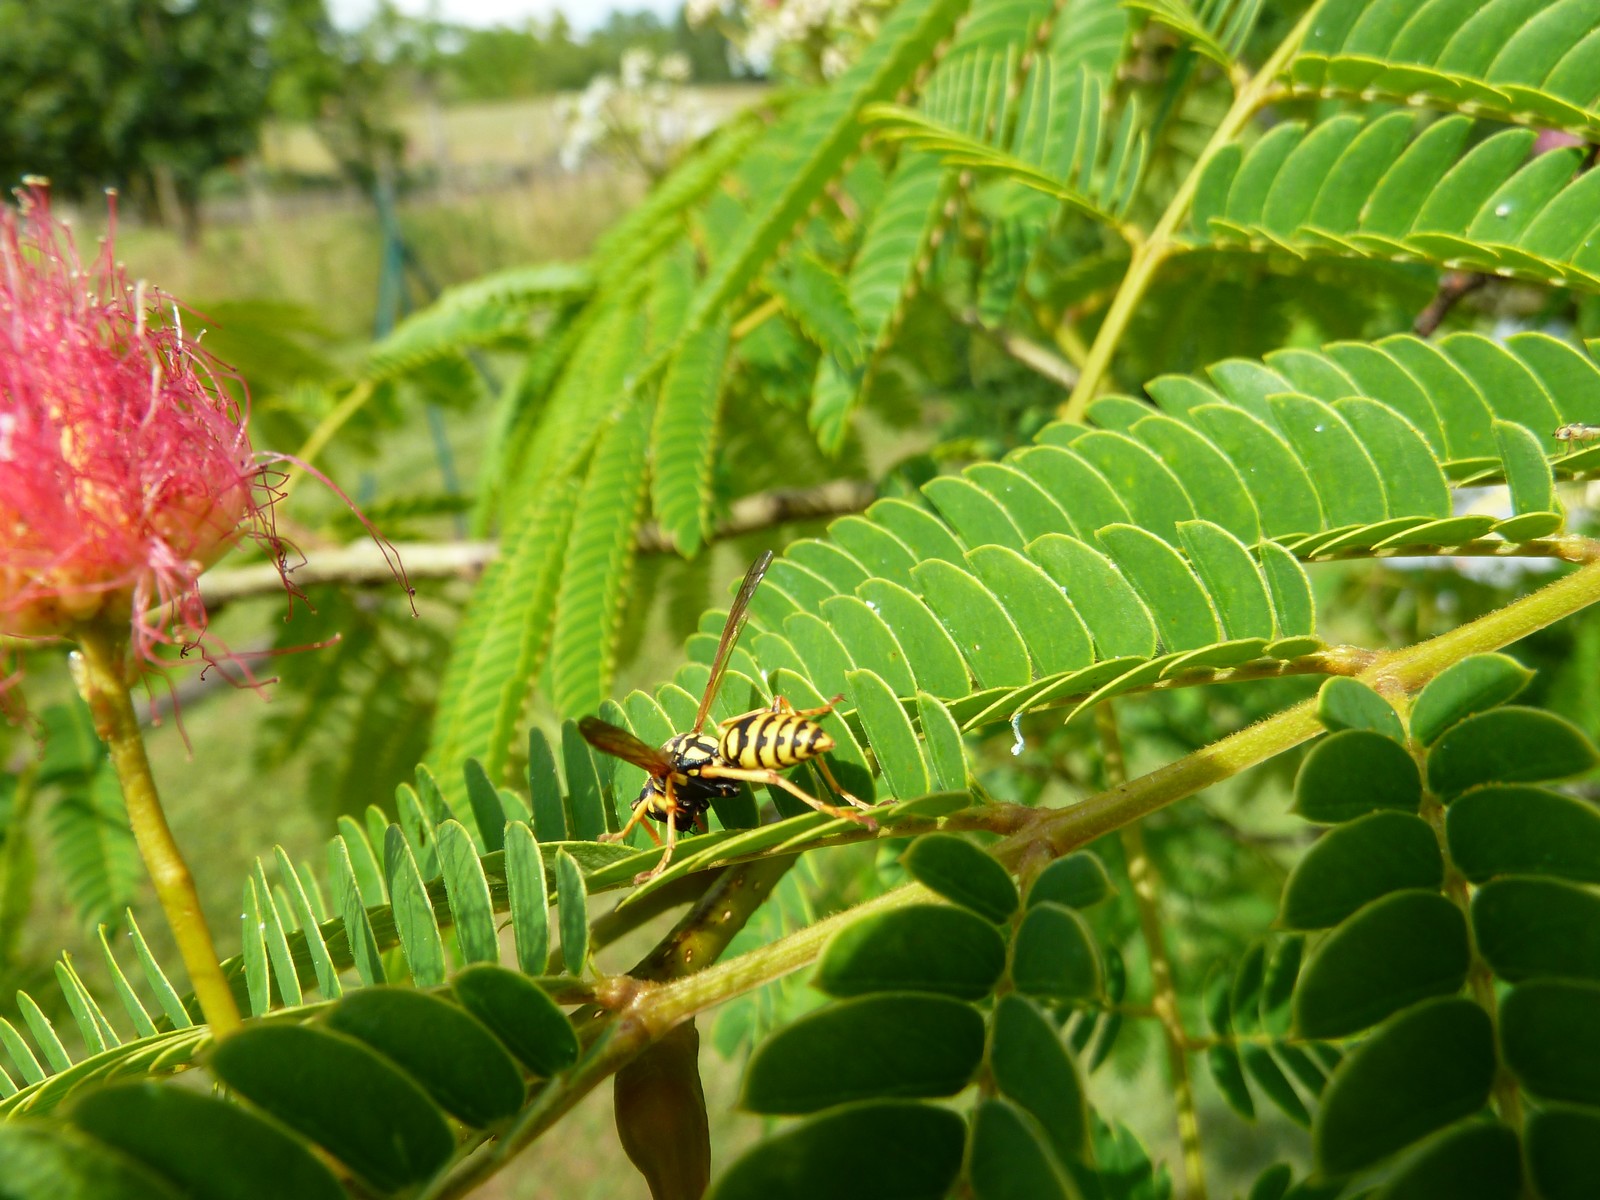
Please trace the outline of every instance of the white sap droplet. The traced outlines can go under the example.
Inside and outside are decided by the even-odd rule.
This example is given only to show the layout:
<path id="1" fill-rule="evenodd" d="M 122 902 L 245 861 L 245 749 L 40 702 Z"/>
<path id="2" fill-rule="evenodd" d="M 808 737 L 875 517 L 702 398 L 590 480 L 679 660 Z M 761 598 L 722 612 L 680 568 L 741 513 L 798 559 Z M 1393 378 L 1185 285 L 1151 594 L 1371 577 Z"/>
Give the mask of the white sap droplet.
<path id="1" fill-rule="evenodd" d="M 1509 215 L 1512 210 L 1512 206 L 1507 202 L 1503 202 L 1495 207 L 1494 214 L 1496 217 L 1503 218 Z"/>
<path id="2" fill-rule="evenodd" d="M 1325 425 L 1318 423 L 1320 424 L 1315 425 L 1313 431 L 1316 433 L 1322 433 L 1325 429 Z"/>
<path id="3" fill-rule="evenodd" d="M 876 614 L 880 611 L 878 605 L 874 602 L 870 600 L 866 600 L 865 602 L 870 611 Z"/>
<path id="4" fill-rule="evenodd" d="M 1017 713 L 1011 720 L 1011 726 L 1015 740 L 1010 752 L 1014 756 L 1020 756 L 1025 748 L 1025 740 L 1021 731 L 1021 714 Z"/>

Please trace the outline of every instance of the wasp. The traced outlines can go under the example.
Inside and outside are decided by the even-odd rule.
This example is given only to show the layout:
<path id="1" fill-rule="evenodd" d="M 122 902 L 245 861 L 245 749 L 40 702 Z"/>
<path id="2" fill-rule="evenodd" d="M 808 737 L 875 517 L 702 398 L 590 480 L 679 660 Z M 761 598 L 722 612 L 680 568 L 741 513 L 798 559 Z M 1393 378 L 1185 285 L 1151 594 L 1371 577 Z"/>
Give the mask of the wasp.
<path id="1" fill-rule="evenodd" d="M 834 748 L 836 740 L 815 720 L 831 712 L 841 696 L 820 707 L 798 711 L 782 696 L 775 697 L 771 706 L 750 711 L 717 724 L 715 737 L 703 732 L 722 677 L 747 618 L 749 605 L 774 555 L 769 550 L 758 557 L 747 572 L 727 617 L 691 730 L 674 735 L 657 750 L 627 731 L 590 715 L 579 722 L 579 732 L 592 747 L 646 770 L 650 775 L 633 804 L 631 817 L 620 832 L 601 835 L 604 841 L 623 841 L 646 817 L 666 825 L 666 851 L 656 867 L 639 878 L 646 879 L 662 873 L 672 858 L 678 834 L 703 824 L 704 814 L 714 800 L 735 795 L 741 781 L 779 786 L 815 810 L 876 828 L 870 817 L 826 803 L 808 794 L 778 772 L 813 760 L 832 789 L 856 808 L 871 807 L 842 788 L 820 756 Z M 658 846 L 661 840 L 649 825 L 643 826 Z"/>
<path id="2" fill-rule="evenodd" d="M 1592 441 L 1600 437 L 1600 425 L 1577 423 L 1562 424 L 1554 431 L 1553 436 L 1556 440 L 1567 442 L 1583 442 Z"/>

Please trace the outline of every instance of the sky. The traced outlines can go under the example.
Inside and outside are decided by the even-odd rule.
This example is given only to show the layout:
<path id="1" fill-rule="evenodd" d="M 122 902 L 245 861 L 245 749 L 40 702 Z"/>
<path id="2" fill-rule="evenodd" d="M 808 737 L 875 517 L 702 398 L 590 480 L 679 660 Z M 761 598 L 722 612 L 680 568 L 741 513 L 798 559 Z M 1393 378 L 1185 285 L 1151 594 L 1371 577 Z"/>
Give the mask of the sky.
<path id="1" fill-rule="evenodd" d="M 579 31 L 590 31 L 603 23 L 607 14 L 614 9 L 633 11 L 649 9 L 665 17 L 675 13 L 682 0 L 531 0 L 396 0 L 396 8 L 414 15 L 425 15 L 433 9 L 441 19 L 454 23 L 479 26 L 519 24 L 530 17 L 547 18 L 559 9 L 564 12 L 573 28 Z M 375 7 L 374 0 L 328 0 L 333 20 L 342 25 L 358 25 Z"/>

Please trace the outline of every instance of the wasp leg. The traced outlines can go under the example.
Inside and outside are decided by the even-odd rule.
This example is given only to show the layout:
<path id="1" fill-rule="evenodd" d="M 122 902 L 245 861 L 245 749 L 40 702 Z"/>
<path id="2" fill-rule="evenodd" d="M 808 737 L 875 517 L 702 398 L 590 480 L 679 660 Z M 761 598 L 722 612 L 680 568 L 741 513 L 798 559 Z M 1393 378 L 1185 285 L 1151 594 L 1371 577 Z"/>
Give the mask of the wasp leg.
<path id="1" fill-rule="evenodd" d="M 834 695 L 829 701 L 820 706 L 804 710 L 796 710 L 788 700 L 781 696 L 775 696 L 771 711 L 787 715 L 809 718 L 824 716 L 832 713 L 835 708 L 844 697 L 843 693 Z"/>
<path id="2" fill-rule="evenodd" d="M 607 832 L 599 835 L 598 840 L 602 842 L 620 842 L 626 840 L 636 826 L 640 825 L 647 814 L 647 804 L 639 804 L 633 808 L 631 817 L 626 824 L 618 831 L 614 833 Z M 646 825 L 645 830 L 654 842 L 659 845 L 660 841 L 653 829 Z"/>
<path id="3" fill-rule="evenodd" d="M 642 884 L 660 875 L 670 863 L 676 847 L 677 833 L 676 817 L 679 811 L 679 807 L 676 802 L 675 790 L 672 780 L 667 778 L 664 789 L 665 795 L 664 800 L 666 835 L 666 849 L 658 863 L 652 869 L 635 875 L 635 884 Z"/>
<path id="4" fill-rule="evenodd" d="M 722 729 L 754 716 L 770 713 L 806 717 L 824 715 L 832 712 L 834 708 L 843 698 L 843 694 L 836 695 L 827 703 L 819 707 L 806 710 L 796 710 L 790 701 L 781 695 L 775 695 L 771 704 L 748 711 L 718 722 L 718 728 Z"/>
<path id="5" fill-rule="evenodd" d="M 753 716 L 781 710 L 771 707 L 764 706 L 729 718 L 718 723 L 717 728 L 721 730 Z"/>
<path id="6" fill-rule="evenodd" d="M 844 788 L 833 775 L 824 757 L 819 756 L 808 761 L 819 769 L 828 785 L 843 799 L 855 807 L 866 809 L 873 807 L 871 803 L 862 800 Z"/>
<path id="7" fill-rule="evenodd" d="M 859 813 L 829 805 L 805 792 L 776 771 L 761 769 L 752 770 L 715 764 L 702 768 L 702 777 L 731 779 L 780 787 L 815 810 L 836 818 L 846 819 L 862 825 L 871 830 L 877 830 L 877 824 L 870 818 Z"/>

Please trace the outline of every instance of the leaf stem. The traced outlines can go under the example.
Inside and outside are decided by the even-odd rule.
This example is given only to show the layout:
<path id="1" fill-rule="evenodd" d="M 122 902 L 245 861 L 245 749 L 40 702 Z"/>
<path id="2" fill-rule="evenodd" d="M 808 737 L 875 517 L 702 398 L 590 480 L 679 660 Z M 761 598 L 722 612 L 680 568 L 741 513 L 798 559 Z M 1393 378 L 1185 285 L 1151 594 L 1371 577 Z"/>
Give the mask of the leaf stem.
<path id="1" fill-rule="evenodd" d="M 74 635 L 78 648 L 74 673 L 80 690 L 91 711 L 97 732 L 106 745 L 121 785 L 131 829 L 189 975 L 201 1012 L 216 1039 L 226 1037 L 240 1026 L 240 1014 L 221 967 L 192 876 L 173 835 L 161 805 L 129 689 L 126 633 L 103 622 L 80 625 Z"/>
<path id="2" fill-rule="evenodd" d="M 1064 420 L 1081 421 L 1098 391 L 1136 309 L 1163 262 L 1177 249 L 1176 236 L 1179 226 L 1188 215 L 1200 181 L 1213 158 L 1242 130 L 1271 93 L 1277 78 L 1299 47 L 1318 7 L 1313 5 L 1257 73 L 1239 88 L 1233 102 L 1146 240 L 1134 244 L 1130 265 L 1092 345 L 1075 388 L 1058 413 Z"/>
<path id="3" fill-rule="evenodd" d="M 1152 1007 L 1163 1032 L 1182 1152 L 1188 1200 L 1206 1200 L 1207 1194 L 1200 1129 L 1186 1049 L 1189 1039 L 1182 1021 L 1165 934 L 1158 881 L 1145 842 L 1140 821 L 1134 821 L 1122 827 L 1119 834 L 1136 903 L 1151 976 Z M 1114 786 L 1127 782 L 1126 760 L 1111 700 L 1096 706 L 1095 720 L 1104 758 L 1106 782 Z"/>

